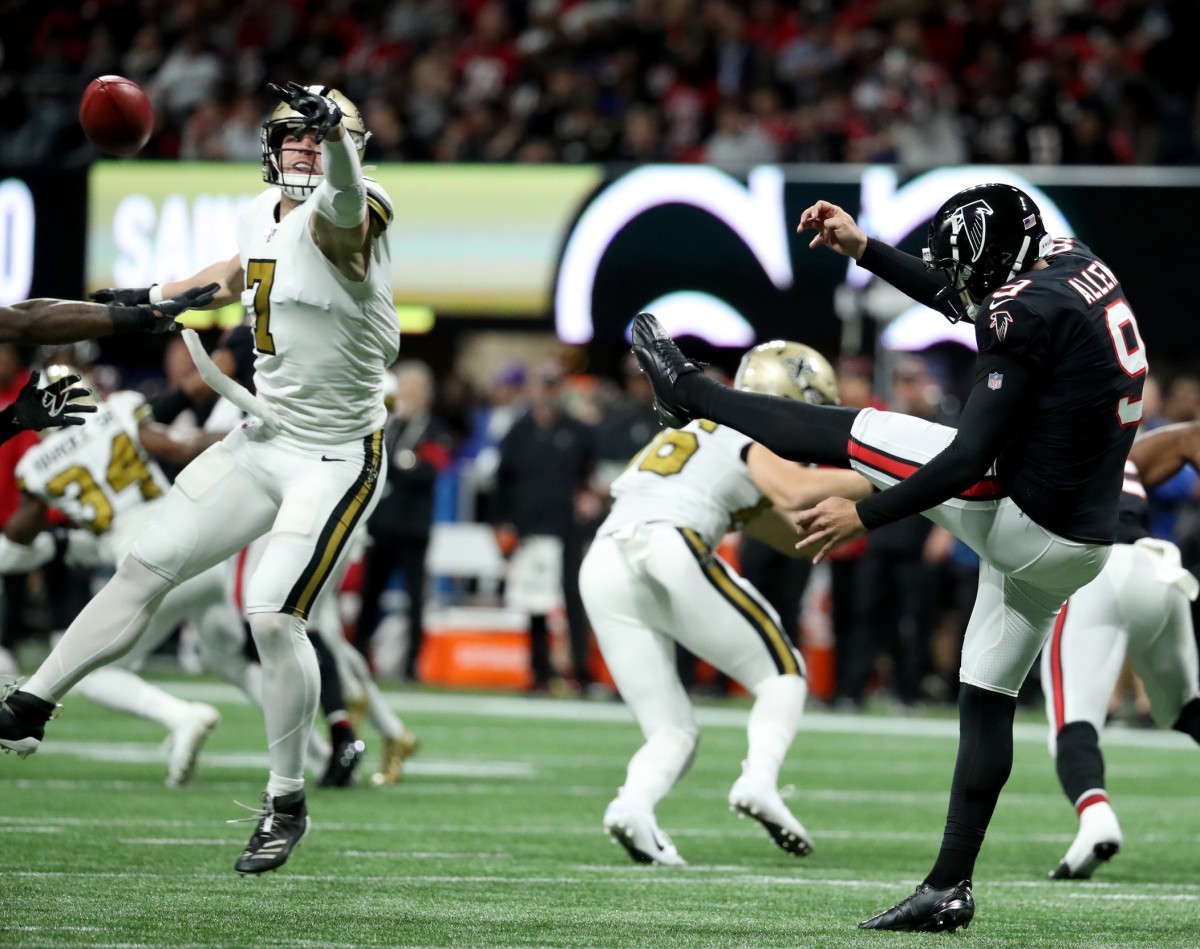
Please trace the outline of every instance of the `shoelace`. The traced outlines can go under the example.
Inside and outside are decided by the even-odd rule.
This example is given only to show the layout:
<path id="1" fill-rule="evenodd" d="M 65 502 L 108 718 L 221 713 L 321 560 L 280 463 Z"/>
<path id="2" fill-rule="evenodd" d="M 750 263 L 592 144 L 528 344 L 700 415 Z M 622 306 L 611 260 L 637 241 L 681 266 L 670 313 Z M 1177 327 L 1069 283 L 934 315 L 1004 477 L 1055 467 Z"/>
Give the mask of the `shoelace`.
<path id="1" fill-rule="evenodd" d="M 5 704 L 11 695 L 20 690 L 20 686 L 26 681 L 24 677 L 14 677 L 10 675 L 0 675 L 0 704 Z M 62 712 L 62 704 L 55 703 L 54 708 L 48 718 L 49 722 L 59 718 Z"/>
<path id="2" fill-rule="evenodd" d="M 255 823 L 262 822 L 261 832 L 267 833 L 271 831 L 276 814 L 273 804 L 265 794 L 263 800 L 258 807 L 251 806 L 235 800 L 236 805 L 250 811 L 252 816 L 229 819 L 225 820 L 227 824 L 254 822 Z"/>
<path id="3" fill-rule="evenodd" d="M 656 353 L 662 358 L 669 368 L 677 371 L 690 365 L 699 370 L 706 368 L 709 364 L 701 361 L 692 359 L 684 355 L 672 339 L 668 338 L 656 338 L 653 343 Z"/>

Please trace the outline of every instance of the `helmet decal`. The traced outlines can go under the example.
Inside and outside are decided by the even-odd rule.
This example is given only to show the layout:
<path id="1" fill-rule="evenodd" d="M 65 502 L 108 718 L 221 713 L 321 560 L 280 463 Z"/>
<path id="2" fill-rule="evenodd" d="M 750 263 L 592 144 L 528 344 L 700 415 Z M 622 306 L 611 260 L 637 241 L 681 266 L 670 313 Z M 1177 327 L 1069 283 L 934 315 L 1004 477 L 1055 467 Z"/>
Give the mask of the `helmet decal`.
<path id="1" fill-rule="evenodd" d="M 953 213 L 950 218 L 952 233 L 956 241 L 964 231 L 971 254 L 969 264 L 977 263 L 984 251 L 987 241 L 987 218 L 994 213 L 986 201 L 980 199 L 959 207 Z"/>

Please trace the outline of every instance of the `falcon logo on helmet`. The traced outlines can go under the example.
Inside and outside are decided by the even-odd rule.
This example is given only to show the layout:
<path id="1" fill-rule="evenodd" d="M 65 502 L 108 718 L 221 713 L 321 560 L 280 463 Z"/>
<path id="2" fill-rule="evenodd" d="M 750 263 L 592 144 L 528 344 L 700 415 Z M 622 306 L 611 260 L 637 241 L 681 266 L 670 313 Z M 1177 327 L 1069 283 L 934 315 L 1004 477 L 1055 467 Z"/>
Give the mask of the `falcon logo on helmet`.
<path id="1" fill-rule="evenodd" d="M 300 130 L 309 124 L 303 115 L 285 102 L 280 102 L 263 125 L 260 134 L 263 180 L 278 187 L 288 197 L 301 202 L 307 199 L 323 179 L 323 175 L 312 173 L 284 173 L 282 165 L 282 150 L 288 134 Z M 358 107 L 341 92 L 327 86 L 313 85 L 306 87 L 310 93 L 332 99 L 342 113 L 341 123 L 358 153 L 359 159 L 363 160 L 366 143 L 370 137 Z"/>
<path id="2" fill-rule="evenodd" d="M 972 265 L 978 261 L 983 252 L 987 237 L 987 219 L 994 213 L 985 200 L 979 200 L 959 207 L 951 214 L 950 221 L 954 241 L 958 255 L 957 259 L 962 259 L 962 243 L 964 236 L 970 251 L 969 261 Z"/>

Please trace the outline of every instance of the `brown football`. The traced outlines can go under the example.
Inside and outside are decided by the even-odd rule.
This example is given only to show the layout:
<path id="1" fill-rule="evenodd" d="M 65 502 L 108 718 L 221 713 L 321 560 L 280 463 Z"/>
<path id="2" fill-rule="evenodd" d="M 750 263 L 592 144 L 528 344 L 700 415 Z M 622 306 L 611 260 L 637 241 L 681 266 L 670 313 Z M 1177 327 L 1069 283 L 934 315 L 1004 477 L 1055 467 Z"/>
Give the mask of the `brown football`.
<path id="1" fill-rule="evenodd" d="M 153 128 L 153 111 L 149 98 L 137 83 L 120 76 L 106 75 L 94 79 L 88 86 L 81 100 L 79 112 L 80 122 L 88 138 L 102 151 L 116 156 L 127 157 L 139 151 L 149 139 Z"/>

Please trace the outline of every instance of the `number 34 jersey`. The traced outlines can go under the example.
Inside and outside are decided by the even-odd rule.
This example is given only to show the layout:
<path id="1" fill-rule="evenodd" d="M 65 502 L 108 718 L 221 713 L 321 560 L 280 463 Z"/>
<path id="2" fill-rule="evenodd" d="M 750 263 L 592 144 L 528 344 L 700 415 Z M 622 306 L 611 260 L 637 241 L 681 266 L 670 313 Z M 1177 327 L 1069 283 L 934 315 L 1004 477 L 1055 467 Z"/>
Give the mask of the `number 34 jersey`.
<path id="1" fill-rule="evenodd" d="M 768 503 L 752 481 L 743 456 L 752 441 L 741 433 L 705 420 L 697 420 L 678 430 L 663 430 L 635 458 L 611 486 L 614 503 L 610 513 L 598 532 L 599 537 L 613 534 L 626 525 L 647 522 L 663 522 L 697 531 L 711 549 L 716 547 L 725 533 L 742 527 L 764 510 Z"/>
<path id="2" fill-rule="evenodd" d="M 83 426 L 57 429 L 24 454 L 16 469 L 19 488 L 61 511 L 78 525 L 99 534 L 107 533 L 118 516 L 166 493 L 170 484 L 159 466 L 144 451 L 138 437 L 139 422 L 149 414 L 149 407 L 140 393 L 126 391 L 113 394 Z"/>

